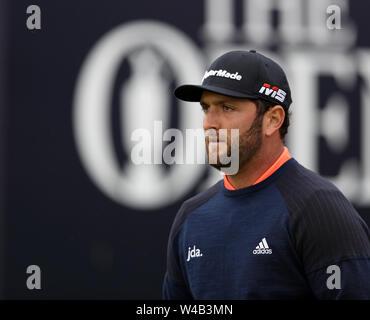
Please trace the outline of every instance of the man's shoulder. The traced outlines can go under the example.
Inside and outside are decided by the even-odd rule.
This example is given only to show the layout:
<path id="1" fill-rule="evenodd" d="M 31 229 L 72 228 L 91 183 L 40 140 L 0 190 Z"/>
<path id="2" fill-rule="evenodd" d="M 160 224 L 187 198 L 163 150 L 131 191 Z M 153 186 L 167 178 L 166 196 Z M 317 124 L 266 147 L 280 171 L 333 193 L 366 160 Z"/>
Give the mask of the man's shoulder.
<path id="1" fill-rule="evenodd" d="M 312 171 L 295 162 L 293 166 L 282 175 L 278 187 L 286 203 L 290 218 L 291 233 L 295 241 L 297 251 L 303 262 L 307 273 L 320 268 L 330 263 L 344 259 L 369 256 L 369 231 L 367 226 L 350 202 L 334 184 Z"/>
<path id="2" fill-rule="evenodd" d="M 320 220 L 337 219 L 337 221 L 346 221 L 349 216 L 356 220 L 360 217 L 350 202 L 345 196 L 334 184 L 317 173 L 303 166 L 296 161 L 294 161 L 288 170 L 285 170 L 276 183 L 279 190 L 284 199 L 289 213 L 296 218 L 303 215 L 305 219 L 315 219 Z"/>
<path id="3" fill-rule="evenodd" d="M 276 183 L 281 192 L 287 197 L 291 199 L 299 199 L 299 201 L 310 198 L 316 194 L 320 193 L 329 194 L 335 193 L 342 194 L 340 190 L 331 182 L 327 179 L 323 177 L 319 174 L 305 167 L 298 162 L 294 159 L 289 167 L 289 170 L 285 170 Z"/>
<path id="4" fill-rule="evenodd" d="M 349 234 L 347 239 L 351 239 L 350 234 L 358 234 L 362 232 L 368 233 L 368 227 L 351 203 L 345 196 L 333 183 L 312 171 L 295 162 L 294 165 L 278 183 L 278 187 L 284 199 L 291 218 L 292 227 L 296 229 L 299 225 L 305 230 L 301 230 L 302 233 L 310 233 L 320 239 L 319 233 L 325 240 L 329 236 L 333 236 L 333 230 L 341 229 L 342 235 L 346 232 Z"/>
<path id="5" fill-rule="evenodd" d="M 223 180 L 219 180 L 219 181 L 215 183 L 215 184 L 203 191 L 188 199 L 184 201 L 182 207 L 186 209 L 187 211 L 189 210 L 193 210 L 205 203 L 210 199 L 219 191 L 222 186 L 223 182 Z"/>
<path id="6" fill-rule="evenodd" d="M 220 180 L 210 187 L 183 202 L 180 208 L 177 213 L 173 223 L 171 233 L 173 236 L 175 235 L 190 213 L 204 204 L 214 196 L 215 196 L 222 186 L 223 180 Z"/>

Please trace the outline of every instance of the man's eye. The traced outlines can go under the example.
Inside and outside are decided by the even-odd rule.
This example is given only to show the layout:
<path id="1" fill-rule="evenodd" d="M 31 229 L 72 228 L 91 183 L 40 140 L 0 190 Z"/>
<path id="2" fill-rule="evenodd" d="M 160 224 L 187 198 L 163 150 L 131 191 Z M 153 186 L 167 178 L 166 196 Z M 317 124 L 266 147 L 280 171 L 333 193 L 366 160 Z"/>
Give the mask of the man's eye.
<path id="1" fill-rule="evenodd" d="M 231 111 L 234 109 L 232 107 L 225 105 L 224 104 L 223 109 L 226 111 Z"/>
<path id="2" fill-rule="evenodd" d="M 207 106 L 201 106 L 203 112 L 206 112 L 207 111 L 209 107 Z"/>

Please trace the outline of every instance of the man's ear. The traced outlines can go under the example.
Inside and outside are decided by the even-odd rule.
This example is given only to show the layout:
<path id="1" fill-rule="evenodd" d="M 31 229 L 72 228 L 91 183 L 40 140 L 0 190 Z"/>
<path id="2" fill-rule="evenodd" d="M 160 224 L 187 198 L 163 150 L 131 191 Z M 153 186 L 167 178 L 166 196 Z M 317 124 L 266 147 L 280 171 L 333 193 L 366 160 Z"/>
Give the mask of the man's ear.
<path id="1" fill-rule="evenodd" d="M 276 105 L 272 107 L 265 113 L 263 122 L 264 124 L 264 134 L 269 137 L 279 130 L 283 123 L 285 118 L 285 112 L 282 106 L 280 105 Z"/>

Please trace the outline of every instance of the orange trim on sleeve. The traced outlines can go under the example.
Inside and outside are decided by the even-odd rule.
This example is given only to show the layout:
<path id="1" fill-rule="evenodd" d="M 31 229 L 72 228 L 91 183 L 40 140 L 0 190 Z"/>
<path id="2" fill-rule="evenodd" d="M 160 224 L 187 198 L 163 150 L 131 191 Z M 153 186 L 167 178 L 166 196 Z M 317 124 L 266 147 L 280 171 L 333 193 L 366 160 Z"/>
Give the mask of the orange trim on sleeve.
<path id="1" fill-rule="evenodd" d="M 292 158 L 286 146 L 284 146 L 284 149 L 282 153 L 272 166 L 267 169 L 253 184 L 254 185 L 260 182 L 261 182 L 270 176 L 277 170 L 287 161 Z M 224 175 L 224 185 L 226 189 L 231 190 L 236 190 L 236 189 L 230 182 L 227 177 L 227 175 Z"/>

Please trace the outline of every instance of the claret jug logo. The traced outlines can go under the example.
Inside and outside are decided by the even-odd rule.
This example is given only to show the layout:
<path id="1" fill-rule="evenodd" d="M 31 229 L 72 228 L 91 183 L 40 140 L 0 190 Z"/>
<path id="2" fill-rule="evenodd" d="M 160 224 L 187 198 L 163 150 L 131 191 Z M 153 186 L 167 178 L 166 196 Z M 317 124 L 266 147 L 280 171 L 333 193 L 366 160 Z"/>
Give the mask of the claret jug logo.
<path id="1" fill-rule="evenodd" d="M 169 93 L 170 81 L 175 80 L 177 84 L 198 82 L 205 68 L 202 57 L 192 41 L 181 32 L 165 24 L 152 21 L 137 21 L 120 26 L 104 35 L 91 50 L 83 65 L 78 78 L 74 101 L 74 113 L 73 118 L 76 143 L 81 160 L 90 178 L 110 198 L 123 205 L 142 210 L 152 210 L 166 206 L 177 201 L 198 184 L 198 180 L 204 171 L 206 165 L 186 164 L 173 166 L 169 169 L 161 164 L 136 164 L 131 161 L 130 154 L 136 142 L 131 139 L 136 129 L 143 129 L 152 133 L 148 145 L 144 140 L 145 148 L 153 146 L 154 160 L 162 158 L 162 148 L 156 145 L 163 140 L 153 125 L 158 119 L 164 128 L 170 127 L 171 105 L 172 98 Z M 181 131 L 202 128 L 202 113 L 200 108 L 193 108 L 186 102 L 178 101 L 178 127 Z M 121 132 L 114 131 L 112 120 L 112 92 L 116 95 L 118 103 L 118 126 Z M 130 67 L 125 79 L 117 85 L 115 76 L 124 62 Z M 126 155 L 126 161 L 119 161 L 117 149 Z M 189 150 L 187 157 L 196 156 L 196 150 Z M 113 134 L 115 134 L 121 145 L 114 143 Z"/>

